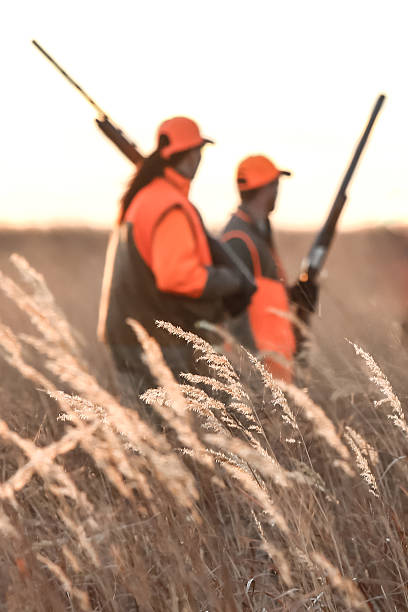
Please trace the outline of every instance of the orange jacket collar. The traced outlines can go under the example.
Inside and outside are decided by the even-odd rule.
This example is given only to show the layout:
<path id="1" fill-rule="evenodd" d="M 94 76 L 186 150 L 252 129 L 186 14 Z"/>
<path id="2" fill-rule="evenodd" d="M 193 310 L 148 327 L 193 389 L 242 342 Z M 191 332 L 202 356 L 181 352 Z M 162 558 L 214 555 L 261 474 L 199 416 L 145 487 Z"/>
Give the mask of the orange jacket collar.
<path id="1" fill-rule="evenodd" d="M 164 178 L 175 187 L 186 197 L 188 197 L 190 187 L 191 183 L 191 180 L 186 178 L 177 172 L 174 168 L 170 167 L 166 167 L 164 170 Z"/>

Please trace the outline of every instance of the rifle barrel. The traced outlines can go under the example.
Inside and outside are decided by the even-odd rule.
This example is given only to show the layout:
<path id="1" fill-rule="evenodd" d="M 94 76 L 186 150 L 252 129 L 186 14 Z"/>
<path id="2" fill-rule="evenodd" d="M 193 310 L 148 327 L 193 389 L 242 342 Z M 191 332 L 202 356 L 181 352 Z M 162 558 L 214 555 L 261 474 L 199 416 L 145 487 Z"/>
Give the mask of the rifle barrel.
<path id="1" fill-rule="evenodd" d="M 107 117 L 106 113 L 100 107 L 84 90 L 59 64 L 43 49 L 39 43 L 32 39 L 32 43 L 50 62 L 87 100 L 97 111 L 99 113 L 105 117 Z"/>

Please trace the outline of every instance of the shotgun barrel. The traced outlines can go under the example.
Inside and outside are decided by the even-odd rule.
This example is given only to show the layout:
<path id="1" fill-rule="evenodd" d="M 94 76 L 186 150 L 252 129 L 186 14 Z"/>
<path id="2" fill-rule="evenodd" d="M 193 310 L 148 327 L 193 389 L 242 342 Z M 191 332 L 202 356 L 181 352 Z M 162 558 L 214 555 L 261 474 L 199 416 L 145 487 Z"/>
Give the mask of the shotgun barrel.
<path id="1" fill-rule="evenodd" d="M 314 282 L 317 278 L 323 266 L 333 239 L 337 222 L 347 200 L 347 189 L 363 151 L 375 122 L 385 99 L 385 95 L 381 94 L 378 98 L 372 111 L 370 117 L 362 135 L 358 143 L 330 210 L 327 218 L 322 228 L 318 234 L 308 254 L 302 262 L 299 281 L 305 282 L 309 281 Z"/>
<path id="2" fill-rule="evenodd" d="M 46 58 L 81 94 L 93 107 L 97 112 L 99 116 L 95 121 L 98 127 L 105 135 L 122 153 L 128 159 L 137 166 L 141 165 L 144 159 L 142 155 L 138 150 L 135 144 L 111 121 L 109 117 L 102 109 L 88 94 L 43 48 L 37 41 L 32 40 L 32 43 Z"/>

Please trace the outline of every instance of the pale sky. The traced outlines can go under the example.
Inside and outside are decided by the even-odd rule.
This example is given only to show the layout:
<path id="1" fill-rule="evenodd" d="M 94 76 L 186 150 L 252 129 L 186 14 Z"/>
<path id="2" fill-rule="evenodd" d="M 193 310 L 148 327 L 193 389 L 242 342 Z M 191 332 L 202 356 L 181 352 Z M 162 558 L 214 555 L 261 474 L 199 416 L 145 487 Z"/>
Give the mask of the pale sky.
<path id="1" fill-rule="evenodd" d="M 33 37 L 78 81 L 117 124 L 148 154 L 154 146 L 156 128 L 162 120 L 175 115 L 187 115 L 198 121 L 204 134 L 214 139 L 217 145 L 207 147 L 190 196 L 210 227 L 223 224 L 238 201 L 234 178 L 237 163 L 247 155 L 265 153 L 280 167 L 292 170 L 294 176 L 282 182 L 274 225 L 282 227 L 316 227 L 322 223 L 352 152 L 379 93 L 388 95 L 349 191 L 348 203 L 340 227 L 408 222 L 408 113 L 406 1 L 323 0 L 169 1 L 35 0 L 2 2 L 0 20 L 2 146 L 0 154 L 0 224 L 46 225 L 63 223 L 110 226 L 117 212 L 117 203 L 132 173 L 132 166 L 94 126 L 95 111 L 31 44 Z"/>

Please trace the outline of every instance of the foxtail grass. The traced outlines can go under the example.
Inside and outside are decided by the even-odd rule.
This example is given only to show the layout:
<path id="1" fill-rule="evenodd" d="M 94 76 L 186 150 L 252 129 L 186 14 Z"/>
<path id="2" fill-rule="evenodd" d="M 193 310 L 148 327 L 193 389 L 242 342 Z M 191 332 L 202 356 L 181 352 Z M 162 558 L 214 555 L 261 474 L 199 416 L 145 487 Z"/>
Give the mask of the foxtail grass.
<path id="1" fill-rule="evenodd" d="M 48 290 L 43 277 L 17 256 L 12 257 L 25 287 L 0 274 L 1 288 L 30 319 L 36 333 L 22 334 L 0 325 L 0 355 L 18 374 L 21 386 L 37 389 L 40 436 L 25 436 L 26 407 L 20 421 L 3 406 L 0 432 L 3 448 L 0 484 L 0 604 L 10 611 L 89 610 L 154 612 L 164 610 L 258 611 L 265 610 L 408 610 L 407 584 L 408 516 L 408 457 L 404 405 L 371 355 L 353 345 L 368 371 L 367 392 L 361 399 L 361 414 L 343 398 L 340 418 L 329 395 L 321 406 L 315 401 L 313 384 L 303 389 L 275 380 L 256 357 L 246 353 L 251 380 L 238 373 L 227 357 L 201 337 L 162 321 L 157 325 L 189 344 L 207 373 L 183 372 L 177 380 L 166 364 L 159 346 L 136 321 L 128 321 L 143 349 L 156 384 L 139 398 L 140 406 L 148 404 L 152 414 L 122 406 L 117 396 L 100 385 L 97 374 L 82 356 L 80 340 Z M 371 384 L 381 396 L 372 403 Z"/>

